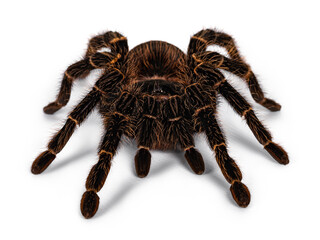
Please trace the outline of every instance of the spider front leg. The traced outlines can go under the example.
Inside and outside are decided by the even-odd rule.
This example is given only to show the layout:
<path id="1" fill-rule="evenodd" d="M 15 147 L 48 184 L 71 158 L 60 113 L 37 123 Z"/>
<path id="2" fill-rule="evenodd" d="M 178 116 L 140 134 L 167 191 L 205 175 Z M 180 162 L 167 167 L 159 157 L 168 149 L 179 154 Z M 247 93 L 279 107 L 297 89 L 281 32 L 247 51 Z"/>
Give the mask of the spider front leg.
<path id="1" fill-rule="evenodd" d="M 224 56 L 216 52 L 205 52 L 201 53 L 196 53 L 192 54 L 192 58 L 198 65 L 203 64 L 209 64 L 213 65 L 210 67 L 226 70 L 238 76 L 243 79 L 245 79 L 250 91 L 252 96 L 255 101 L 265 107 L 271 111 L 278 111 L 281 109 L 281 105 L 271 99 L 265 97 L 263 92 L 254 73 L 252 71 L 249 65 L 242 61 L 231 59 Z"/>
<path id="2" fill-rule="evenodd" d="M 98 208 L 99 204 L 99 198 L 97 194 L 100 191 L 104 184 L 109 172 L 112 158 L 115 154 L 120 141 L 122 135 L 126 132 L 132 134 L 133 128 L 129 115 L 132 113 L 132 109 L 134 109 L 136 104 L 136 98 L 128 92 L 122 93 L 116 104 L 116 110 L 110 113 L 105 122 L 105 134 L 103 139 L 100 145 L 99 152 L 99 159 L 98 163 L 93 166 L 87 178 L 86 185 L 86 191 L 83 195 L 81 201 L 81 212 L 85 218 L 91 218 L 96 212 Z"/>
<path id="3" fill-rule="evenodd" d="M 215 153 L 217 162 L 225 178 L 231 185 L 230 190 L 234 199 L 238 205 L 242 207 L 246 207 L 250 202 L 250 193 L 247 187 L 241 182 L 242 176 L 241 172 L 239 168 L 233 159 L 228 154 L 225 140 L 221 130 L 216 120 L 215 116 L 216 112 L 215 108 L 216 102 L 215 96 L 209 96 L 213 94 L 210 94 L 204 91 L 199 83 L 189 85 L 186 89 L 186 93 L 188 97 L 190 103 L 195 110 L 193 116 L 195 124 L 195 128 L 200 131 L 204 131 L 206 135 L 211 148 Z"/>
<path id="4" fill-rule="evenodd" d="M 188 116 L 187 105 L 184 101 L 184 96 L 180 96 L 176 95 L 170 97 L 166 105 L 166 113 L 167 119 L 164 133 L 168 140 L 166 141 L 174 143 L 178 142 L 183 150 L 185 151 L 185 157 L 189 165 L 195 174 L 201 175 L 205 171 L 205 167 L 203 159 L 201 154 L 195 149 L 193 136 L 192 135 L 193 132 L 191 124 L 191 117 Z"/>
<path id="5" fill-rule="evenodd" d="M 157 117 L 157 111 L 159 107 L 159 104 L 154 97 L 149 95 L 143 96 L 142 113 L 137 125 L 137 130 L 136 137 L 138 145 L 138 150 L 135 156 L 135 167 L 137 175 L 142 178 L 147 176 L 149 172 L 151 163 L 151 155 L 149 149 L 151 149 L 154 144 L 158 142 L 158 134 L 161 131 L 159 121 Z"/>

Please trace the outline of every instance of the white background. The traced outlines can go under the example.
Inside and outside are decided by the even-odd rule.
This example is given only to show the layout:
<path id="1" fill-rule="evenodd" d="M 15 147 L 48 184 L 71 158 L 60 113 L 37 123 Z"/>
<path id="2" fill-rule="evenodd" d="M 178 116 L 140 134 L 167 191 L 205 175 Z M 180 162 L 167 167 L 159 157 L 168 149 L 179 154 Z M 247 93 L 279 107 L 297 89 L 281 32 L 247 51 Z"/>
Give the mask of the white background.
<path id="1" fill-rule="evenodd" d="M 0 177 L 1 181 L 0 212 L 1 225 L 0 238 L 7 239 L 133 239 L 290 239 L 294 237 L 306 239 L 319 239 L 319 166 L 319 92 L 320 19 L 318 1 L 184 1 L 179 3 L 172 1 L 30 1 L 2 1 L 0 6 L 1 126 Z M 97 160 L 96 151 L 102 132 L 101 118 L 95 111 L 75 134 L 47 171 L 37 176 L 30 174 L 30 167 L 35 157 L 44 150 L 50 137 L 63 123 L 68 113 L 88 90 L 98 76 L 98 71 L 75 84 L 70 104 L 52 116 L 46 116 L 41 108 L 54 99 L 63 72 L 68 65 L 80 59 L 90 37 L 107 30 L 119 31 L 128 37 L 130 48 L 149 40 L 163 40 L 172 43 L 186 52 L 190 36 L 201 29 L 215 27 L 233 35 L 236 40 L 241 52 L 258 76 L 266 95 L 282 104 L 282 112 L 272 113 L 254 103 L 244 83 L 239 79 L 231 77 L 231 82 L 253 105 L 259 117 L 271 131 L 275 141 L 281 144 L 288 151 L 291 163 L 286 166 L 280 165 L 269 156 L 258 143 L 243 120 L 222 100 L 219 109 L 219 119 L 228 141 L 230 155 L 235 158 L 243 173 L 243 181 L 251 191 L 251 204 L 245 209 L 239 208 L 234 202 L 229 191 L 229 184 L 225 181 L 203 136 L 196 136 L 196 145 L 203 155 L 207 169 L 202 176 L 193 175 L 181 152 L 152 152 L 151 170 L 147 178 L 140 179 L 135 176 L 133 160 L 136 148 L 134 143 L 123 143 L 114 160 L 112 168 L 104 187 L 99 193 L 100 207 L 96 215 L 90 220 L 83 219 L 79 207 L 86 177 L 91 167 Z"/>

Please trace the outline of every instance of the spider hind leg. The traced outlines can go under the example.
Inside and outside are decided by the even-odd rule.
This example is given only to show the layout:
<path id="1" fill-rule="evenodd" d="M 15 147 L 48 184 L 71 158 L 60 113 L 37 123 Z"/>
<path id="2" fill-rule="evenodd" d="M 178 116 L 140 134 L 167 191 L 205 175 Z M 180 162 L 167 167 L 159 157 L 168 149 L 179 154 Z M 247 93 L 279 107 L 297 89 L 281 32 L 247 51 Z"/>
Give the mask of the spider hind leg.
<path id="1" fill-rule="evenodd" d="M 284 149 L 279 145 L 273 142 L 271 133 L 267 130 L 259 120 L 255 114 L 252 108 L 248 102 L 226 81 L 225 81 L 220 85 L 218 90 L 223 96 L 230 104 L 238 114 L 246 119 L 247 124 L 260 144 L 262 144 L 268 152 L 275 160 L 281 164 L 289 164 L 289 159 L 288 155 Z"/>
<path id="2" fill-rule="evenodd" d="M 43 108 L 43 111 L 47 114 L 53 114 L 64 106 L 68 103 L 70 98 L 72 86 L 75 79 L 82 78 L 86 77 L 93 69 L 104 68 L 113 61 L 117 61 L 119 57 L 111 53 L 96 53 L 91 56 L 77 62 L 68 67 L 64 74 L 58 95 L 55 101 L 52 102 Z"/>
<path id="3" fill-rule="evenodd" d="M 217 162 L 225 179 L 231 184 L 230 190 L 235 201 L 241 207 L 246 207 L 250 202 L 250 193 L 247 187 L 242 183 L 241 184 L 242 176 L 241 171 L 233 159 L 229 155 L 227 151 L 225 140 L 222 132 L 219 126 L 215 116 L 216 112 L 216 100 L 215 96 L 210 97 L 209 93 L 206 93 L 202 88 L 200 84 L 195 84 L 187 87 L 186 92 L 190 100 L 193 95 L 194 102 L 193 106 L 195 109 L 194 118 L 195 126 L 197 126 L 205 132 L 208 141 L 211 148 L 215 153 Z M 212 101 L 208 101 L 209 98 Z"/>
<path id="4" fill-rule="evenodd" d="M 100 35 L 94 37 L 89 41 L 88 48 L 85 55 L 83 59 L 69 66 L 65 72 L 61 84 L 60 89 L 55 101 L 51 102 L 46 106 L 43 109 L 46 114 L 53 114 L 67 104 L 70 98 L 72 86 L 74 81 L 79 78 L 83 78 L 87 77 L 92 70 L 97 69 L 105 69 L 109 63 L 109 65 L 123 59 L 123 57 L 128 51 L 128 47 L 126 38 L 119 33 L 110 31 Z M 110 48 L 111 52 L 97 52 L 105 47 Z"/>
<path id="5" fill-rule="evenodd" d="M 224 58 L 219 67 L 226 70 L 231 72 L 244 79 L 248 86 L 252 96 L 255 101 L 265 107 L 271 111 L 279 111 L 282 106 L 275 101 L 271 99 L 265 97 L 260 85 L 255 75 L 252 71 L 251 68 L 240 54 L 233 37 L 225 33 L 210 29 L 205 29 L 197 33 L 191 38 L 190 43 L 188 49 L 188 53 L 189 61 L 194 55 L 205 53 L 208 46 L 213 45 L 217 45 L 225 48 L 227 51 L 230 58 Z"/>

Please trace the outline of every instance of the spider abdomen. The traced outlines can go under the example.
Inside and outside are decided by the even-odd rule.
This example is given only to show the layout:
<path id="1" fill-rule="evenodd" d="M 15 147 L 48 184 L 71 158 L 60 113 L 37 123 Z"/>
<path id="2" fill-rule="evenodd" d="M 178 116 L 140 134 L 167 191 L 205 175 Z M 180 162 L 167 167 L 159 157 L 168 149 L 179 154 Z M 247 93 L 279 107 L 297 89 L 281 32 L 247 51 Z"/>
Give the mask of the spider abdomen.
<path id="1" fill-rule="evenodd" d="M 166 42 L 160 41 L 150 41 L 139 45 L 134 48 L 128 53 L 127 64 L 127 74 L 129 82 L 144 80 L 160 79 L 170 81 L 174 81 L 184 83 L 189 80 L 186 78 L 180 77 L 185 75 L 185 69 L 187 69 L 186 60 L 186 56 L 180 49 L 173 45 Z"/>

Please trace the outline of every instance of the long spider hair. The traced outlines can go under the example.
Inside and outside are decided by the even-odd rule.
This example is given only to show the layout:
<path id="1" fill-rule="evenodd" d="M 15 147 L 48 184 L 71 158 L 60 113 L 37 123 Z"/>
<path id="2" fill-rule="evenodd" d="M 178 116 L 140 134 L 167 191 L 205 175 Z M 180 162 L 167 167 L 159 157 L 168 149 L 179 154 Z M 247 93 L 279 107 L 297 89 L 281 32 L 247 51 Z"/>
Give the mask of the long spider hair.
<path id="1" fill-rule="evenodd" d="M 205 169 L 203 158 L 196 149 L 193 137 L 194 133 L 204 133 L 226 180 L 231 184 L 230 189 L 232 196 L 239 206 L 246 207 L 250 201 L 250 194 L 248 188 L 241 182 L 242 176 L 241 171 L 233 159 L 229 156 L 225 139 L 217 121 L 216 100 L 218 95 L 222 95 L 239 115 L 243 117 L 256 138 L 271 155 L 277 161 L 282 164 L 288 164 L 288 155 L 282 147 L 273 142 L 271 134 L 258 119 L 249 103 L 230 85 L 220 70 L 225 70 L 238 76 L 246 81 L 252 96 L 255 101 L 271 111 L 279 111 L 281 106 L 273 100 L 265 97 L 259 84 L 249 65 L 241 57 L 232 37 L 224 33 L 208 29 L 199 32 L 191 37 L 187 54 L 171 44 L 160 41 L 152 41 L 141 44 L 129 51 L 126 37 L 116 32 L 107 32 L 92 38 L 83 59 L 69 66 L 64 74 L 59 92 L 56 100 L 45 107 L 44 112 L 48 114 L 53 114 L 68 103 L 73 82 L 78 78 L 86 77 L 94 69 L 102 69 L 103 73 L 89 92 L 68 116 L 64 126 L 54 136 L 49 143 L 46 151 L 40 154 L 33 163 L 31 170 L 33 174 L 39 174 L 47 168 L 66 144 L 75 130 L 97 106 L 104 120 L 104 134 L 98 150 L 99 160 L 92 168 L 86 182 L 86 192 L 82 195 L 81 210 L 84 217 L 89 218 L 95 214 L 99 205 L 99 198 L 97 194 L 104 184 L 110 170 L 112 159 L 119 145 L 121 138 L 125 135 L 136 140 L 138 149 L 134 159 L 136 171 L 139 177 L 147 176 L 151 163 L 151 155 L 150 150 L 155 149 L 165 150 L 178 147 L 185 152 L 185 157 L 192 170 L 197 174 L 202 174 Z M 208 45 L 218 45 L 226 49 L 229 57 L 224 56 L 216 52 L 207 51 Z M 100 51 L 106 47 L 111 51 Z"/>

